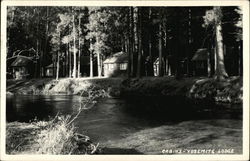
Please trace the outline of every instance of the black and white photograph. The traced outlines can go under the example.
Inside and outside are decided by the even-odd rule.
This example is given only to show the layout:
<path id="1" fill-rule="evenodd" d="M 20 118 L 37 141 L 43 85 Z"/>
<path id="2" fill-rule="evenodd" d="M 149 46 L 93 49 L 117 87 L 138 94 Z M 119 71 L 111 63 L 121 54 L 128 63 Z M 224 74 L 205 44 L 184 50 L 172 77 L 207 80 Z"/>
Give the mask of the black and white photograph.
<path id="1" fill-rule="evenodd" d="M 161 3 L 150 1 L 97 1 L 93 2 L 47 1 L 42 2 L 34 1 L 17 2 L 2 1 L 1 22 L 1 160 L 15 158 L 26 159 L 22 156 L 34 156 L 42 160 L 44 156 L 87 156 L 118 156 L 123 160 L 128 156 L 146 156 L 166 160 L 171 157 L 183 157 L 190 160 L 193 156 L 221 160 L 248 160 L 249 154 L 249 49 L 249 1 L 227 1 L 202 3 L 197 1 L 181 2 L 165 1 Z"/>

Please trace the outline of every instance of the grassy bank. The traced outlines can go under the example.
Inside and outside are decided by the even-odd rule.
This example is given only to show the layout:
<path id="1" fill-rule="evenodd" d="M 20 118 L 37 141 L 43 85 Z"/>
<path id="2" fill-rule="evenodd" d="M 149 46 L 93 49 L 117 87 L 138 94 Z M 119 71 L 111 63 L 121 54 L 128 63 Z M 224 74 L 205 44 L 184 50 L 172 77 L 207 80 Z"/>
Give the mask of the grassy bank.
<path id="1" fill-rule="evenodd" d="M 59 94 L 66 95 L 77 95 L 83 94 L 81 95 L 86 96 L 94 94 L 94 92 L 102 92 L 108 94 L 106 95 L 112 97 L 116 97 L 120 96 L 120 85 L 123 80 L 123 78 L 91 78 L 93 79 L 87 78 L 73 79 L 67 78 L 63 78 L 58 80 L 52 79 L 41 79 L 19 80 L 20 81 L 12 80 L 8 80 L 7 83 L 7 88 L 8 94 L 19 94 L 24 95 L 28 94 L 33 95 L 61 95 Z"/>
<path id="2" fill-rule="evenodd" d="M 130 79 L 118 78 L 95 78 L 89 79 L 85 78 L 75 79 L 64 78 L 57 81 L 53 79 L 35 79 L 19 81 L 11 80 L 7 80 L 7 94 L 16 94 L 47 95 L 56 95 L 60 94 L 67 95 L 73 95 L 80 94 L 84 96 L 99 95 L 97 94 L 104 95 L 108 97 L 133 96 L 134 97 L 141 96 L 175 96 L 182 97 L 199 100 L 211 100 L 215 102 L 232 103 L 242 103 L 243 89 L 242 77 L 231 77 L 223 81 L 218 82 L 218 81 L 212 78 L 206 78 L 190 77 L 177 80 L 173 77 L 145 77 L 140 79 L 134 78 Z"/>
<path id="3" fill-rule="evenodd" d="M 153 77 L 145 77 L 147 78 L 135 79 L 128 79 L 124 81 L 121 86 L 121 92 L 123 96 L 130 96 L 134 97 L 141 96 L 159 96 L 163 97 L 172 96 L 176 96 L 200 100 L 211 100 L 215 102 L 232 103 L 242 103 L 243 89 L 242 77 L 230 77 L 230 78 L 220 82 L 212 78 L 193 78 L 193 77 L 177 80 L 173 77 L 165 77 L 161 78 Z"/>
<path id="4" fill-rule="evenodd" d="M 6 153 L 9 154 L 92 154 L 97 151 L 97 147 L 90 140 L 88 136 L 83 135 L 76 132 L 76 128 L 72 125 L 68 125 L 68 117 L 57 117 L 56 120 L 44 122 L 44 121 L 35 122 L 27 123 L 23 123 L 17 122 L 7 123 L 6 130 Z"/>

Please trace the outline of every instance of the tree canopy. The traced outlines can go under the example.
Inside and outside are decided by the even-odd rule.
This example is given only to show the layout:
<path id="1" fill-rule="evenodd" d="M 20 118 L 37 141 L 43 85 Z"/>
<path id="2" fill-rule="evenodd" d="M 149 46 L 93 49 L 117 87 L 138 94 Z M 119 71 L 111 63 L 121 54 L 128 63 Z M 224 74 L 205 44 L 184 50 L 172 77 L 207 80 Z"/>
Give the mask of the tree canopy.
<path id="1" fill-rule="evenodd" d="M 25 6 L 9 6 L 7 10 L 7 57 L 11 59 L 17 51 L 24 50 L 34 49 L 39 58 L 36 64 L 36 77 L 44 77 L 46 68 L 49 64 L 53 64 L 57 72 L 54 71 L 54 76 L 61 77 L 80 77 L 81 75 L 90 76 L 103 76 L 103 61 L 107 58 L 118 52 L 123 51 L 128 54 L 128 76 L 151 76 L 155 75 L 162 76 L 166 75 L 180 78 L 185 75 L 190 76 L 195 75 L 197 63 L 191 60 L 198 49 L 206 48 L 209 54 L 207 60 L 208 76 L 219 75 L 242 75 L 242 10 L 239 6 L 221 7 L 217 8 L 212 6 L 204 7 L 139 7 L 135 6 L 119 7 L 111 7 L 65 6 L 61 7 L 51 6 L 38 7 L 33 6 L 29 7 Z M 82 67 L 84 64 L 83 57 L 88 58 L 90 62 L 87 67 Z M 225 67 L 217 66 L 219 61 L 225 63 Z M 230 67 L 229 63 L 234 63 L 234 67 Z M 219 72 L 217 71 L 222 68 L 225 68 Z"/>

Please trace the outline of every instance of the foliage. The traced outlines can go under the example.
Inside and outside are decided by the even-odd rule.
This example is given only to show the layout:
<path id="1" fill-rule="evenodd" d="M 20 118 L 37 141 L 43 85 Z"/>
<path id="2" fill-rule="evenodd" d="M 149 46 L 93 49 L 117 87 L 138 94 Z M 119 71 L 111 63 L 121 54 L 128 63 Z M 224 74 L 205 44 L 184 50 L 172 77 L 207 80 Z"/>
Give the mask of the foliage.
<path id="1" fill-rule="evenodd" d="M 180 80 L 176 80 L 172 77 L 154 78 L 148 78 L 146 77 L 141 79 L 128 79 L 122 82 L 121 93 L 126 96 L 132 97 L 143 96 L 151 96 L 159 97 L 163 96 L 164 97 L 173 96 L 177 97 L 188 98 L 192 100 L 208 100 L 213 102 L 230 103 L 242 103 L 242 96 L 243 92 L 242 85 L 242 77 L 231 77 L 226 80 L 219 82 L 212 78 L 185 78 Z"/>
<path id="2" fill-rule="evenodd" d="M 163 65 L 162 75 L 179 75 L 184 73 L 190 75 L 194 69 L 192 67 L 194 63 L 191 60 L 193 55 L 198 48 L 208 48 L 216 45 L 213 39 L 215 34 L 213 25 L 221 20 L 223 41 L 228 46 L 237 48 L 242 39 L 242 10 L 239 6 L 221 7 L 218 13 L 214 11 L 212 6 L 202 7 L 120 7 L 111 7 L 107 6 L 95 7 L 57 6 L 37 7 L 22 7 L 12 6 L 7 8 L 7 57 L 11 57 L 15 51 L 22 50 L 26 50 L 31 48 L 35 49 L 39 56 L 39 60 L 36 67 L 39 72 L 41 77 L 45 75 L 45 67 L 58 59 L 59 53 L 59 74 L 63 77 L 70 77 L 77 71 L 82 72 L 80 68 L 76 70 L 76 66 L 80 64 L 80 57 L 85 56 L 94 55 L 90 65 L 97 66 L 98 72 L 92 72 L 101 75 L 102 66 L 102 62 L 106 57 L 122 50 L 130 55 L 129 61 L 133 62 L 129 66 L 130 75 L 152 75 L 153 62 L 161 55 L 164 61 Z M 183 60 L 186 65 L 185 70 L 181 68 Z M 168 67 L 163 66 L 168 61 Z M 243 51 L 234 51 L 237 53 Z M 93 62 L 97 59 L 97 63 Z M 150 66 L 148 67 L 148 61 Z"/>
<path id="3" fill-rule="evenodd" d="M 108 38 L 112 30 L 110 30 L 112 25 L 111 20 L 111 12 L 103 7 L 89 7 L 89 23 L 85 25 L 89 33 L 86 35 L 86 39 L 89 40 L 90 44 L 90 48 L 89 49 L 91 53 L 91 55 L 94 54 L 97 58 L 97 70 L 99 78 L 101 76 L 102 66 L 102 58 L 106 53 L 110 53 L 110 48 L 107 44 Z M 91 72 L 90 76 L 93 76 L 93 71 L 91 68 L 90 74 Z M 89 61 L 93 62 L 93 58 Z"/>

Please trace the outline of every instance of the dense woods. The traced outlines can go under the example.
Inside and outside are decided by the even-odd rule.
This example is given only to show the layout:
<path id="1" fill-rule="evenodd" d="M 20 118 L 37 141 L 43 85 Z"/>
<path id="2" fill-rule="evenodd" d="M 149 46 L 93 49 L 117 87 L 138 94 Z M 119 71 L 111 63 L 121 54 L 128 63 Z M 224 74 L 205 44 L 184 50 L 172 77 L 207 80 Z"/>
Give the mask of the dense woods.
<path id="1" fill-rule="evenodd" d="M 156 7 L 126 6 L 120 7 L 98 6 L 7 6 L 7 30 L 6 59 L 7 71 L 6 91 L 3 99 L 6 103 L 6 145 L 6 154 L 68 154 L 78 155 L 87 154 L 164 154 L 169 155 L 194 154 L 244 154 L 242 130 L 247 130 L 242 127 L 243 106 L 246 102 L 243 92 L 243 35 L 242 8 L 238 6 Z"/>
<path id="2" fill-rule="evenodd" d="M 68 77 L 75 78 L 84 77 L 103 76 L 104 67 L 103 63 L 105 59 L 120 51 L 128 54 L 127 77 L 133 77 L 156 76 L 174 76 L 178 79 L 184 76 L 194 76 L 198 75 L 197 64 L 206 69 L 201 74 L 218 79 L 223 79 L 233 75 L 242 75 L 242 12 L 240 7 L 145 7 L 139 7 L 135 6 L 125 7 L 48 7 L 17 7 L 13 6 L 8 8 L 7 13 L 7 68 L 8 79 L 12 73 L 11 64 L 17 56 L 27 57 L 33 61 L 33 77 L 41 78 L 46 76 L 46 69 L 50 66 L 53 71 L 53 76 L 57 79 L 60 77 Z M 205 57 L 201 58 L 195 58 L 196 53 L 199 57 L 205 51 Z M 198 60 L 204 63 L 199 64 Z"/>

